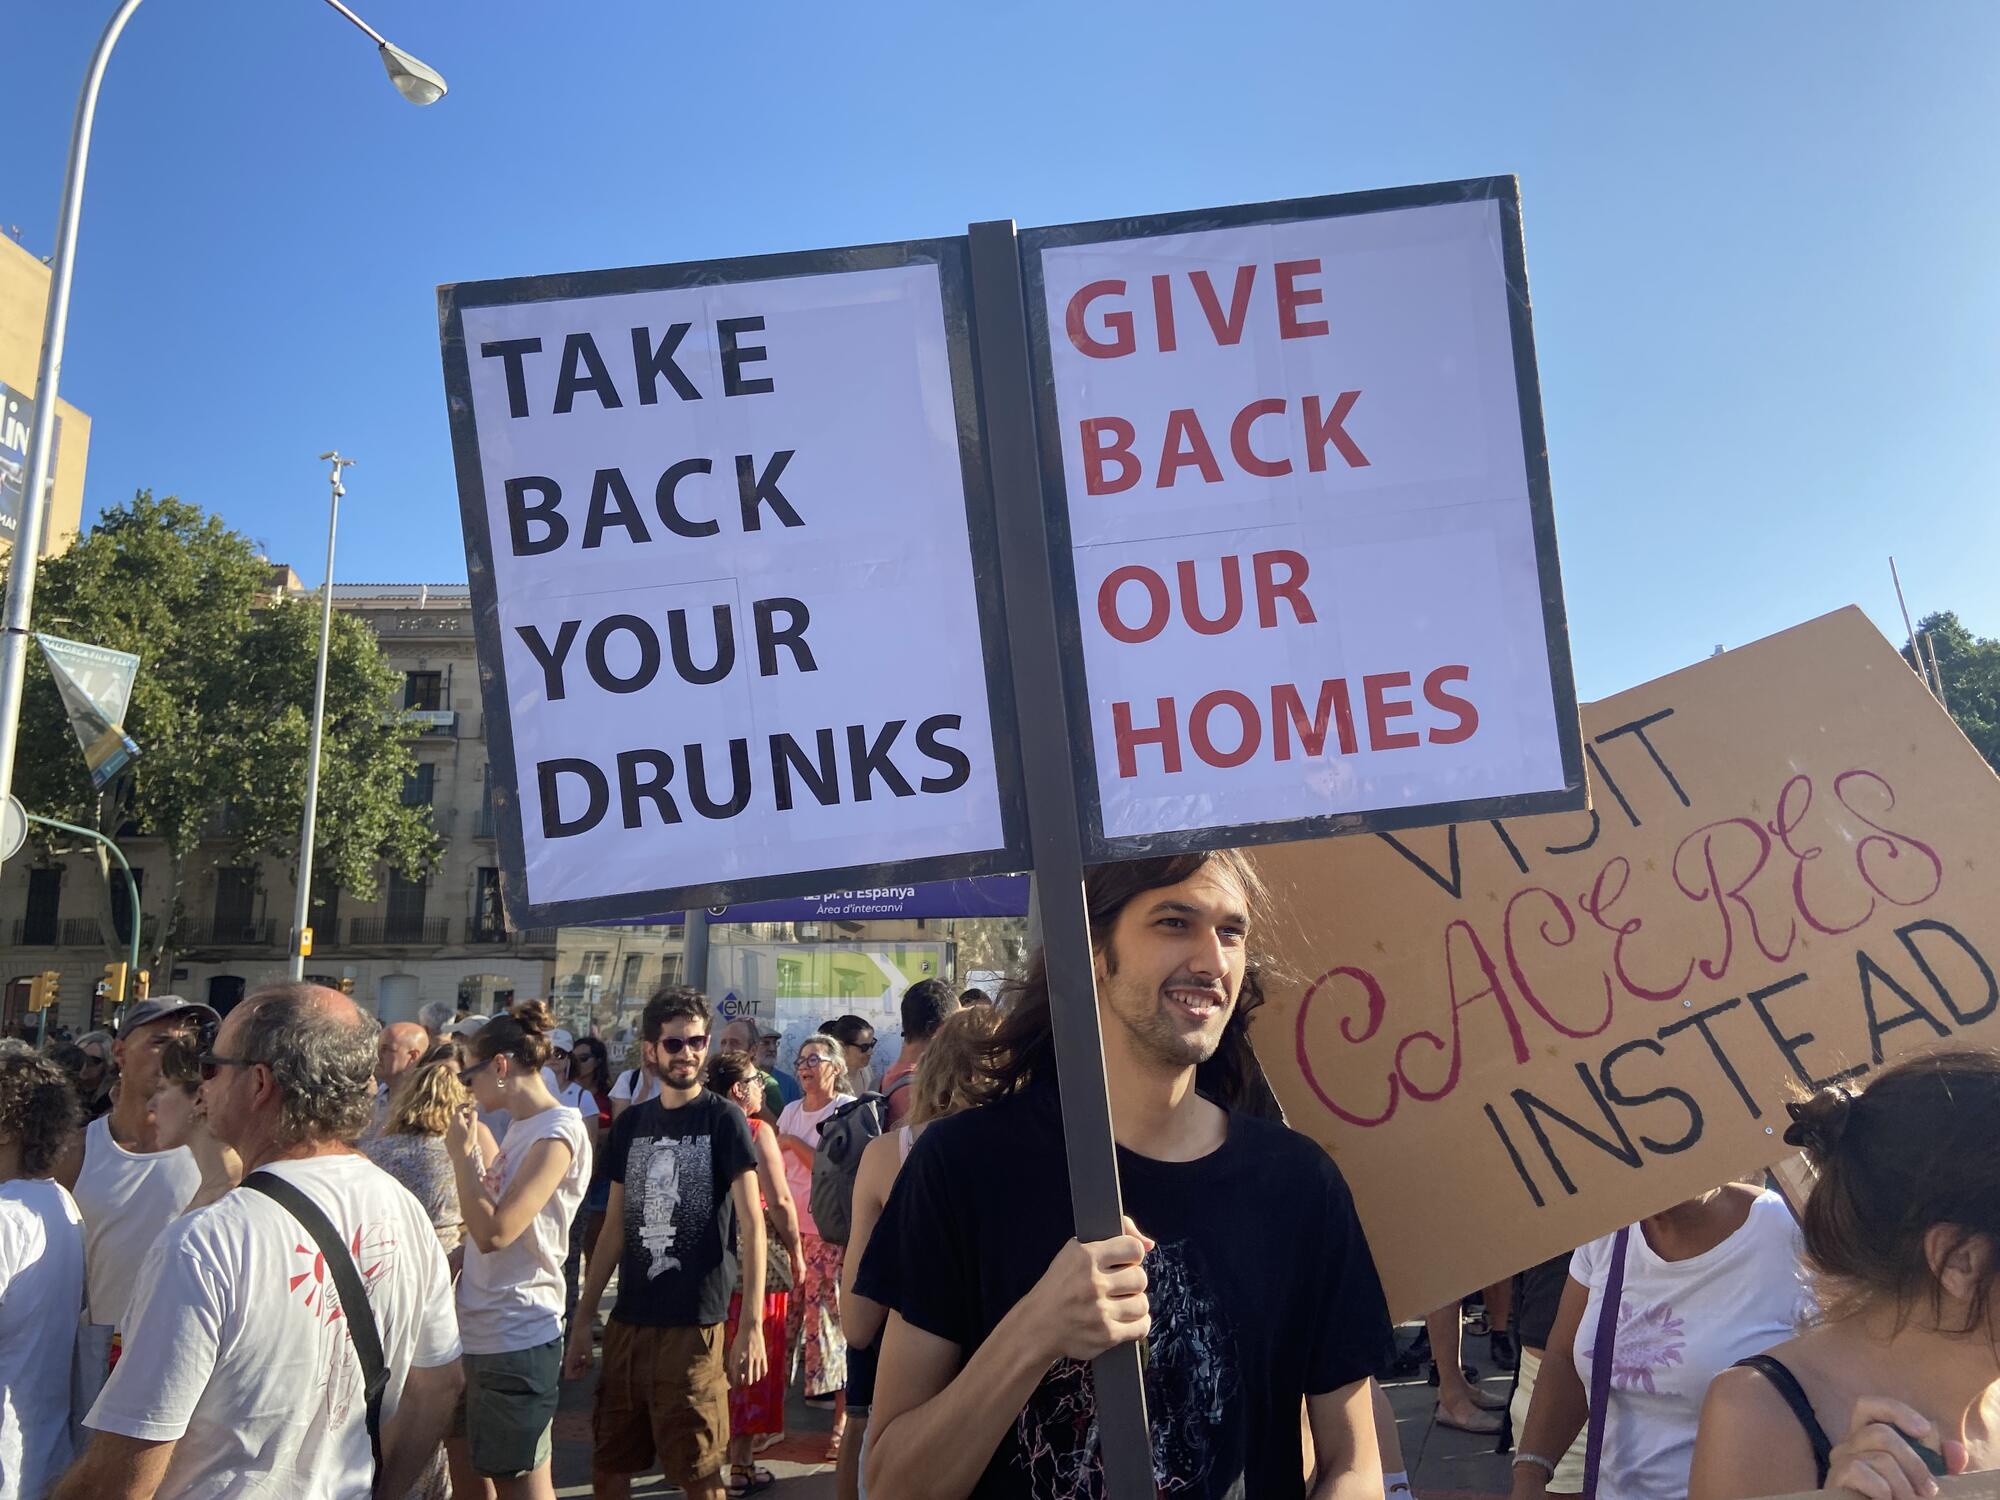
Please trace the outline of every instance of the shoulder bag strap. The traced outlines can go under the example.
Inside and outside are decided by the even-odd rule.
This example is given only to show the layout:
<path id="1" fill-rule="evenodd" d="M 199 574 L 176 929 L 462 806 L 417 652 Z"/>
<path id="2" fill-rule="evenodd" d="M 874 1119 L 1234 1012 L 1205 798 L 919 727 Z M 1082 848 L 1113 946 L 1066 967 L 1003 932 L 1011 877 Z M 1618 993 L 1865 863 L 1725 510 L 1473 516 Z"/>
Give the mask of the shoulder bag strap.
<path id="1" fill-rule="evenodd" d="M 273 1174 L 259 1170 L 246 1176 L 241 1185 L 266 1195 L 288 1211 L 315 1241 L 338 1290 L 342 1311 L 363 1372 L 366 1401 L 366 1422 L 374 1468 L 379 1475 L 381 1465 L 380 1411 L 389 1376 L 373 1309 L 350 1251 L 323 1212 L 293 1184 Z"/>
<path id="2" fill-rule="evenodd" d="M 1829 1473 L 1832 1444 L 1800 1382 L 1789 1368 L 1776 1358 L 1760 1354 L 1736 1362 L 1736 1367 L 1754 1370 L 1772 1384 L 1789 1407 L 1808 1439 L 1814 1455 L 1819 1486 L 1824 1487 Z"/>
<path id="3" fill-rule="evenodd" d="M 1617 1323 L 1621 1302 L 1631 1230 L 1629 1225 L 1619 1231 L 1614 1240 L 1598 1322 L 1594 1332 L 1584 1481 L 1581 1500 L 1596 1500 L 1610 1394 Z"/>

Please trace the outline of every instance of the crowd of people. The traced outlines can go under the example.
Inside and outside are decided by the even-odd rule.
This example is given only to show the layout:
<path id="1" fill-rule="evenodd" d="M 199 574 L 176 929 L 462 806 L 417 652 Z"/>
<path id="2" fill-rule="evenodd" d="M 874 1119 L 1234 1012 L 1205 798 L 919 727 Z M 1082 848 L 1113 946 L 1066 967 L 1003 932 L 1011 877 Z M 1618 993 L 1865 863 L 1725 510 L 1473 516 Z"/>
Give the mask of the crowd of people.
<path id="1" fill-rule="evenodd" d="M 995 1003 L 927 979 L 901 997 L 902 1050 L 879 1071 L 872 1023 L 839 1016 L 779 1054 L 781 1035 L 672 985 L 647 1002 L 627 1067 L 533 999 L 489 1017 L 433 1008 L 382 1028 L 339 992 L 295 983 L 257 989 L 227 1014 L 167 995 L 128 1006 L 116 1029 L 44 1047 L 0 1041 L 0 1497 L 306 1496 L 553 1497 L 552 1432 L 562 1381 L 591 1375 L 592 1493 L 618 1498 L 651 1471 L 698 1500 L 756 1493 L 775 1482 L 757 1455 L 782 1433 L 790 1386 L 834 1413 L 827 1451 L 840 1497 L 1072 1496 L 1103 1493 L 1092 1359 L 1141 1340 L 1160 1494 L 1393 1500 L 1410 1486 L 1379 1380 L 1398 1353 L 1370 1248 L 1335 1162 L 1283 1124 L 1248 1044 L 1264 984 L 1250 944 L 1264 896 L 1249 861 L 1225 850 L 1098 867 L 1086 885 L 1105 1069 L 1126 1218 L 1120 1234 L 1080 1244 L 1073 1231 L 1050 985 L 1039 953 Z M 1486 1291 L 1496 1351 L 1517 1362 L 1512 1499 L 1745 1500 L 1824 1488 L 1881 1500 L 1929 1500 L 1943 1474 L 2000 1467 L 2000 1054 L 1963 1048 L 1926 1053 L 1797 1101 L 1788 1137 L 1818 1173 L 1801 1212 L 1759 1186 L 1727 1182 Z M 1443 1421 L 1483 1432 L 1508 1422 L 1463 1374 L 1457 1306 L 1428 1320 Z"/>

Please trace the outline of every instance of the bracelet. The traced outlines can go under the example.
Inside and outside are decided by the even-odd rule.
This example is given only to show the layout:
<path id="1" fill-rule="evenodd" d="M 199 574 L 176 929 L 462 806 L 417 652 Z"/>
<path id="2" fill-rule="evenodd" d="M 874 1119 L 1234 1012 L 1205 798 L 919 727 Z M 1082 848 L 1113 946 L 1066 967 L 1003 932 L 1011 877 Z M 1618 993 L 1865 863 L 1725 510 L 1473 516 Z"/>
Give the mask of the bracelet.
<path id="1" fill-rule="evenodd" d="M 1542 1455 L 1526 1451 L 1517 1451 L 1512 1460 L 1512 1466 L 1531 1465 L 1541 1468 L 1552 1478 L 1557 1468 L 1557 1462 Z"/>

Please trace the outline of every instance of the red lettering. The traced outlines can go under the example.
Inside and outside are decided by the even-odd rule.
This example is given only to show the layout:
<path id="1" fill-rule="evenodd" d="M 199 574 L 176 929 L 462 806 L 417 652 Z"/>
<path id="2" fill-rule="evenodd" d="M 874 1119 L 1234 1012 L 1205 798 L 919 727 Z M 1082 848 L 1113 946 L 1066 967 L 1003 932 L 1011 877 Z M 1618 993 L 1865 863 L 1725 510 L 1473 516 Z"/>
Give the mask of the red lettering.
<path id="1" fill-rule="evenodd" d="M 1813 787 L 1810 777 L 1800 774 L 1790 778 L 1780 791 L 1775 818 L 1767 827 L 1795 862 L 1792 880 L 1793 903 L 1800 916 L 1817 932 L 1831 936 L 1851 931 L 1866 922 L 1876 909 L 1877 902 L 1871 897 L 1866 908 L 1856 920 L 1842 926 L 1829 926 L 1816 916 L 1805 896 L 1806 866 L 1824 855 L 1823 846 L 1817 844 L 1802 850 L 1794 845 L 1792 838 L 1807 816 L 1813 799 Z"/>
<path id="2" fill-rule="evenodd" d="M 1138 747 L 1145 745 L 1159 745 L 1163 771 L 1176 774 L 1182 769 L 1175 704 L 1171 696 L 1156 699 L 1157 726 L 1145 729 L 1134 729 L 1130 703 L 1121 701 L 1112 703 L 1114 736 L 1120 777 L 1125 779 L 1137 776 L 1136 755 Z"/>
<path id="3" fill-rule="evenodd" d="M 1289 474 L 1294 466 L 1290 459 L 1266 460 L 1259 457 L 1250 446 L 1250 428 L 1262 416 L 1283 414 L 1287 403 L 1283 398 L 1266 398 L 1253 401 L 1243 407 L 1232 422 L 1230 436 L 1231 453 L 1237 464 L 1245 473 L 1259 477 L 1279 477 Z"/>
<path id="4" fill-rule="evenodd" d="M 1093 338 L 1086 327 L 1085 319 L 1092 303 L 1106 296 L 1122 296 L 1127 290 L 1123 280 L 1102 280 L 1085 285 L 1074 294 L 1067 305 L 1065 316 L 1065 329 L 1072 343 L 1084 355 L 1096 358 L 1114 358 L 1133 353 L 1136 347 L 1132 314 L 1124 309 L 1105 314 L 1104 324 L 1114 337 L 1108 342 Z"/>
<path id="5" fill-rule="evenodd" d="M 1360 1045 L 1375 1037 L 1385 1014 L 1386 999 L 1378 981 L 1366 970 L 1342 965 L 1319 976 L 1302 996 L 1295 1028 L 1295 1049 L 1303 1077 L 1319 1100 L 1340 1119 L 1363 1129 L 1383 1124 L 1397 1111 L 1400 1083 L 1393 1073 L 1387 1076 L 1388 1101 L 1380 1115 L 1366 1116 L 1354 1113 L 1336 1102 L 1322 1087 L 1313 1069 L 1307 1044 L 1307 1024 L 1312 1005 L 1329 982 L 1339 978 L 1350 978 L 1361 984 L 1366 1001 L 1365 1019 L 1359 1035 L 1352 1028 L 1352 1017 L 1342 1016 L 1339 1025 L 1340 1034 L 1349 1044 Z"/>
<path id="6" fill-rule="evenodd" d="M 1404 1065 L 1404 1051 L 1414 1042 L 1423 1042 L 1435 1052 L 1447 1052 L 1446 1042 L 1434 1033 L 1419 1030 L 1405 1037 L 1397 1046 L 1394 1060 L 1396 1070 L 1411 1098 L 1427 1101 L 1440 1099 L 1452 1092 L 1459 1080 L 1463 1057 L 1461 1012 L 1489 995 L 1497 1002 L 1508 1029 L 1516 1062 L 1526 1062 L 1530 1055 L 1522 1029 L 1502 986 L 1497 969 L 1472 926 L 1461 918 L 1449 924 L 1443 937 L 1451 1000 L 1451 1039 L 1449 1045 L 1450 1064 L 1442 1084 L 1434 1090 L 1423 1089 L 1411 1079 Z M 1470 941 L 1477 964 L 1486 982 L 1484 988 L 1460 998 L 1452 939 L 1460 934 Z"/>
<path id="7" fill-rule="evenodd" d="M 1232 690 L 1218 690 L 1205 695 L 1197 701 L 1191 714 L 1189 729 L 1189 738 L 1199 758 L 1209 765 L 1219 768 L 1232 768 L 1244 764 L 1255 754 L 1261 742 L 1261 723 L 1255 706 L 1247 696 Z M 1210 734 L 1209 721 L 1215 710 L 1226 705 L 1238 714 L 1240 726 L 1240 740 L 1235 750 L 1223 753 L 1217 749 Z"/>
<path id="8" fill-rule="evenodd" d="M 1280 597 L 1290 604 L 1295 621 L 1299 623 L 1316 623 L 1316 616 L 1302 586 L 1310 573 L 1306 557 L 1295 551 L 1281 549 L 1255 553 L 1252 559 L 1260 628 L 1276 627 L 1276 604 Z M 1281 583 L 1276 576 L 1279 566 L 1286 568 L 1286 577 Z"/>
<path id="9" fill-rule="evenodd" d="M 1709 824 L 1690 833 L 1677 846 L 1671 864 L 1674 882 L 1685 896 L 1700 903 L 1713 899 L 1722 927 L 1723 946 L 1720 960 L 1700 959 L 1701 972 L 1709 979 L 1719 979 L 1727 971 L 1733 951 L 1734 934 L 1729 905 L 1732 900 L 1746 914 L 1755 946 L 1772 962 L 1782 962 L 1791 952 L 1796 942 L 1796 923 L 1791 925 L 1783 952 L 1773 952 L 1763 941 L 1753 907 L 1741 896 L 1767 864 L 1771 839 L 1757 822 L 1744 818 L 1732 818 Z M 1735 885 L 1725 890 L 1717 866 L 1717 837 L 1730 828 L 1744 830 L 1755 840 L 1756 852 L 1749 869 Z M 1682 873 L 1683 855 L 1698 841 L 1705 880 L 1699 889 L 1690 886 Z"/>
<path id="10" fill-rule="evenodd" d="M 1322 303 L 1323 294 L 1320 288 L 1301 288 L 1295 283 L 1299 275 L 1319 275 L 1322 263 L 1316 259 L 1276 263 L 1278 320 L 1281 339 L 1293 339 L 1328 334 L 1329 326 L 1325 321 L 1299 322 L 1297 315 L 1299 307 Z"/>
<path id="11" fill-rule="evenodd" d="M 1298 689 L 1290 684 L 1276 685 L 1272 691 L 1273 757 L 1280 762 L 1291 759 L 1291 735 L 1297 733 L 1305 756 L 1316 759 L 1323 754 L 1330 710 L 1335 722 L 1341 753 L 1353 755 L 1357 750 L 1354 722 L 1345 679 L 1329 679 L 1322 682 L 1313 718 L 1307 723 L 1302 699 Z"/>
<path id="12" fill-rule="evenodd" d="M 1177 347 L 1170 274 L 1156 274 L 1151 279 L 1155 314 L 1157 346 L 1160 352 L 1174 352 Z"/>
<path id="13" fill-rule="evenodd" d="M 1896 906 L 1907 907 L 1923 904 L 1936 894 L 1942 884 L 1942 864 L 1934 849 L 1910 836 L 1894 833 L 1866 815 L 1849 800 L 1847 790 L 1849 783 L 1857 780 L 1877 786 L 1886 801 L 1881 813 L 1893 811 L 1897 801 L 1894 790 L 1887 780 L 1872 770 L 1854 769 L 1842 773 L 1834 780 L 1834 795 L 1844 808 L 1873 832 L 1855 845 L 1855 864 L 1863 879 L 1878 896 Z M 1904 844 L 1929 866 L 1928 886 L 1920 894 L 1905 899 L 1893 895 L 1878 882 L 1868 862 L 1871 850 L 1881 852 L 1883 858 L 1893 863 L 1901 860 Z"/>
<path id="14" fill-rule="evenodd" d="M 1408 699 L 1390 700 L 1384 696 L 1389 688 L 1408 688 L 1412 679 L 1408 672 L 1364 675 L 1363 684 L 1371 750 L 1379 751 L 1412 747 L 1421 743 L 1421 736 L 1413 731 L 1390 732 L 1388 725 L 1391 719 L 1411 716 L 1414 708 Z"/>
<path id="15" fill-rule="evenodd" d="M 1370 462 L 1344 429 L 1344 424 L 1360 395 L 1360 391 L 1346 391 L 1337 398 L 1331 411 L 1322 415 L 1320 398 L 1316 395 L 1306 396 L 1303 409 L 1309 468 L 1313 472 L 1323 472 L 1327 467 L 1326 451 L 1329 444 L 1335 447 L 1348 465 L 1353 468 L 1370 466 Z"/>
<path id="16" fill-rule="evenodd" d="M 1231 346 L 1240 342 L 1247 319 L 1248 305 L 1256 269 L 1255 265 L 1245 265 L 1236 269 L 1229 312 L 1225 319 L 1220 307 L 1210 273 L 1206 269 L 1192 272 L 1190 278 L 1200 304 L 1218 345 Z"/>
<path id="17" fill-rule="evenodd" d="M 1084 419 L 1080 424 L 1087 493 L 1094 496 L 1120 493 L 1133 487 L 1140 477 L 1141 465 L 1131 451 L 1136 435 L 1133 424 L 1121 417 Z M 1118 478 L 1108 479 L 1105 473 L 1107 463 L 1115 464 L 1118 470 Z"/>
<path id="18" fill-rule="evenodd" d="M 1169 594 L 1165 583 L 1155 571 L 1142 565 L 1131 564 L 1119 567 L 1105 577 L 1098 591 L 1098 609 L 1101 623 L 1108 634 L 1122 643 L 1134 644 L 1152 640 L 1164 627 L 1170 612 Z M 1132 626 L 1125 624 L 1118 608 L 1119 595 L 1124 584 L 1138 582 L 1148 594 L 1148 614 L 1143 624 Z"/>
<path id="19" fill-rule="evenodd" d="M 1176 568 L 1183 618 L 1195 633 L 1206 636 L 1220 635 L 1232 629 L 1242 619 L 1243 607 L 1239 557 L 1232 554 L 1220 559 L 1223 594 L 1222 614 L 1212 619 L 1203 614 L 1199 602 L 1199 593 L 1195 563 L 1190 560 L 1179 561 Z"/>
<path id="20" fill-rule="evenodd" d="M 1580 895 L 1578 904 L 1602 930 L 1616 934 L 1613 949 L 1613 967 L 1620 983 L 1628 992 L 1641 999 L 1660 1001 L 1678 998 L 1693 976 L 1695 962 L 1691 959 L 1681 979 L 1667 990 L 1653 989 L 1639 982 L 1628 973 L 1623 962 L 1623 951 L 1626 941 L 1644 929 L 1644 920 L 1636 916 L 1615 924 L 1605 918 L 1607 910 L 1622 898 L 1629 881 L 1631 865 L 1622 855 L 1608 861 L 1599 871 L 1589 891 Z M 1607 894 L 1604 885 L 1615 869 L 1617 873 L 1617 888 Z"/>
<path id="21" fill-rule="evenodd" d="M 1175 409 L 1169 413 L 1155 488 L 1172 487 L 1180 469 L 1190 466 L 1198 467 L 1206 483 L 1221 482 L 1221 472 L 1195 412 L 1191 409 Z"/>
<path id="22" fill-rule="evenodd" d="M 1582 1039 L 1598 1035 L 1608 1028 L 1613 1017 L 1613 992 L 1610 977 L 1603 974 L 1605 1001 L 1603 1017 L 1596 1026 L 1585 1029 L 1573 1028 L 1556 1017 L 1533 989 L 1519 961 L 1514 934 L 1515 910 L 1524 899 L 1537 896 L 1547 899 L 1565 926 L 1560 939 L 1552 936 L 1550 923 L 1545 919 L 1538 928 L 1541 939 L 1553 948 L 1567 947 L 1576 937 L 1577 924 L 1566 903 L 1552 891 L 1538 887 L 1530 887 L 1516 893 L 1509 901 L 1503 915 L 1503 944 L 1510 974 L 1516 986 L 1533 1010 L 1554 1029 L 1571 1038 Z"/>
<path id="23" fill-rule="evenodd" d="M 1469 680 L 1469 669 L 1462 665 L 1438 667 L 1426 676 L 1423 686 L 1424 699 L 1435 709 L 1456 715 L 1456 724 L 1448 728 L 1433 727 L 1427 731 L 1427 739 L 1433 744 L 1457 744 L 1471 738 L 1480 723 L 1476 707 L 1467 699 L 1445 691 L 1443 685 L 1448 682 L 1464 682 Z"/>

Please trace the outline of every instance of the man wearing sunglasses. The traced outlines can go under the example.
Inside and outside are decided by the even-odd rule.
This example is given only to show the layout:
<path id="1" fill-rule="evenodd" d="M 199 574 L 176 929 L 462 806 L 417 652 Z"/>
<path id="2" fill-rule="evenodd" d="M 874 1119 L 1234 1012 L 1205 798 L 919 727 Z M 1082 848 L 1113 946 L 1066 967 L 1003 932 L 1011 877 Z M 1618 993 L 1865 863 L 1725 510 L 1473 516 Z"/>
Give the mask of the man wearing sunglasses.
<path id="1" fill-rule="evenodd" d="M 671 986 L 654 994 L 642 1015 L 642 1033 L 659 1094 L 622 1112 L 613 1124 L 608 1155 L 607 1239 L 614 1225 L 622 1235 L 621 1255 L 593 1254 L 573 1319 L 564 1372 L 575 1379 L 589 1370 L 596 1312 L 615 1264 L 621 1286 L 607 1329 L 594 1413 L 593 1492 L 597 1500 L 626 1500 L 632 1476 L 657 1466 L 693 1500 L 720 1500 L 728 1436 L 727 1388 L 755 1383 L 767 1373 L 762 1319 L 765 1248 L 754 1148 L 745 1115 L 729 1100 L 702 1087 L 711 1015 L 704 995 Z M 725 1356 L 725 1321 L 737 1279 L 739 1250 L 743 1271 L 742 1315 L 736 1340 Z"/>

